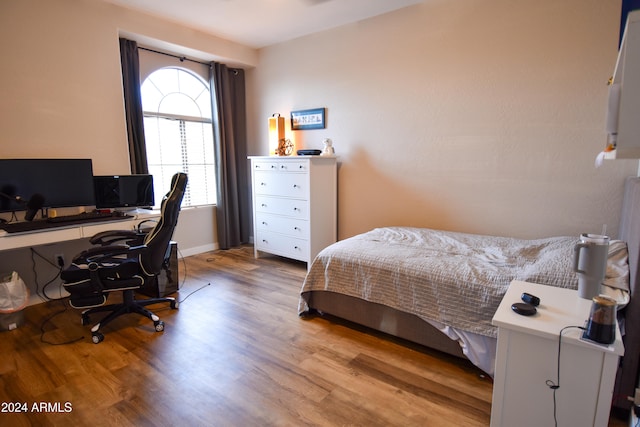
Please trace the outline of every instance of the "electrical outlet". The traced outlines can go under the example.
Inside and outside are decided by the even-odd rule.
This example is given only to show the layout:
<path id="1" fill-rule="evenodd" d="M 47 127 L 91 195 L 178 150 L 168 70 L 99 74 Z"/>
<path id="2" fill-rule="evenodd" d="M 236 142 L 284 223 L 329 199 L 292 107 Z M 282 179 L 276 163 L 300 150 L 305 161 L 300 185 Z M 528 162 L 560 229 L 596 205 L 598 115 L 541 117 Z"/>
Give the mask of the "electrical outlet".
<path id="1" fill-rule="evenodd" d="M 65 263 L 64 255 L 62 254 L 56 254 L 54 257 L 54 261 L 60 268 L 64 267 Z"/>

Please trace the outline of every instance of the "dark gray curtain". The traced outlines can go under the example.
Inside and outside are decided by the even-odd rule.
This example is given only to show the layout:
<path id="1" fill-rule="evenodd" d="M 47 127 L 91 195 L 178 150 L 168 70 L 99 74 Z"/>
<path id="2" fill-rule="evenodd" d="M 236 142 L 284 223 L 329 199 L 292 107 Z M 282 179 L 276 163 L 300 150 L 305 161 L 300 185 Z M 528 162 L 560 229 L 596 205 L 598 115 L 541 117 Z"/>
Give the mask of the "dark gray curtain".
<path id="1" fill-rule="evenodd" d="M 246 111 L 244 70 L 228 68 L 226 65 L 213 62 L 210 68 L 210 84 L 212 96 L 212 105 L 216 160 L 217 184 L 217 201 L 216 212 L 218 241 L 221 249 L 228 249 L 248 242 L 251 230 L 251 212 L 248 181 L 248 167 L 246 141 Z"/>
<path id="2" fill-rule="evenodd" d="M 120 45 L 121 62 L 124 94 L 126 121 L 130 157 L 131 171 L 134 174 L 147 174 L 148 170 L 145 141 L 143 117 L 140 88 L 139 63 L 137 42 L 121 38 Z"/>

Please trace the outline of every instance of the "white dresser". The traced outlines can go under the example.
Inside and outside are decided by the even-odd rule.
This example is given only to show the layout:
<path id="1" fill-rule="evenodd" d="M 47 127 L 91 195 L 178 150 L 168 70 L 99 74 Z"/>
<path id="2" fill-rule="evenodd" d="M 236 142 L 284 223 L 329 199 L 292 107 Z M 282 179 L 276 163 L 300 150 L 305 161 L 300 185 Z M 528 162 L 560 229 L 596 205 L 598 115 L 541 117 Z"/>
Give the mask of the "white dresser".
<path id="1" fill-rule="evenodd" d="M 259 256 L 260 251 L 311 263 L 319 251 L 337 241 L 337 157 L 313 156 L 295 156 L 287 157 L 265 156 L 249 156 L 251 162 L 255 258 Z"/>

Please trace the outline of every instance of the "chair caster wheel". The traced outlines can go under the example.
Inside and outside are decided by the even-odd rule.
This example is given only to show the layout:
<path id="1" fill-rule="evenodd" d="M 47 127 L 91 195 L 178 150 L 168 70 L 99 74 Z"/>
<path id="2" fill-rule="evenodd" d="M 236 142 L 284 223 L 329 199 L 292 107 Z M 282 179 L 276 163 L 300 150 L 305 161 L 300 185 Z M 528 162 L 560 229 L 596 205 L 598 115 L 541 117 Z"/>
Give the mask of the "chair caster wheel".
<path id="1" fill-rule="evenodd" d="M 171 300 L 170 307 L 172 309 L 177 309 L 178 307 L 178 301 L 176 300 L 172 301 Z"/>
<path id="2" fill-rule="evenodd" d="M 104 336 L 102 333 L 98 332 L 94 332 L 93 334 L 92 332 L 92 340 L 94 344 L 97 344 L 103 341 L 104 340 Z"/>
<path id="3" fill-rule="evenodd" d="M 160 320 L 154 322 L 155 330 L 158 332 L 162 332 L 164 329 L 164 322 Z"/>

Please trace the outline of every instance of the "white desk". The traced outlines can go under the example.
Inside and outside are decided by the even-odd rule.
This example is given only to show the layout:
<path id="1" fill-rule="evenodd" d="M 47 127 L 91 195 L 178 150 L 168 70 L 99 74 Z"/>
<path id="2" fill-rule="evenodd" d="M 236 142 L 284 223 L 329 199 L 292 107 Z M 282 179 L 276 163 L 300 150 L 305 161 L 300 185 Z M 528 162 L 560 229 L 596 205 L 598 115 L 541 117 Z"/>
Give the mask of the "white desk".
<path id="1" fill-rule="evenodd" d="M 10 233 L 0 230 L 0 251 L 17 249 L 21 248 L 86 238 L 90 237 L 99 232 L 111 230 L 134 230 L 140 222 L 146 220 L 151 220 L 160 217 L 160 211 L 147 211 L 137 210 L 137 211 L 126 213 L 133 218 L 126 218 L 101 222 L 89 222 L 82 224 L 76 224 L 47 229 L 36 230 L 27 232 L 15 233 Z"/>
<path id="2" fill-rule="evenodd" d="M 582 326 L 589 317 L 592 301 L 578 297 L 577 291 L 518 281 L 513 281 L 510 286 L 493 318 L 493 324 L 499 327 L 491 417 L 491 426 L 553 426 L 553 391 L 545 382 L 550 379 L 557 384 L 558 337 L 561 329 L 567 326 Z M 599 345 L 580 339 L 583 331 L 578 329 L 567 329 L 562 336 L 559 387 L 556 391 L 558 426 L 607 426 L 618 360 L 624 352 L 619 328 L 616 328 L 616 341 L 610 345 Z M 520 302 L 523 291 L 539 297 L 541 301 L 536 314 L 530 317 L 517 314 L 510 308 L 513 303 Z"/>

